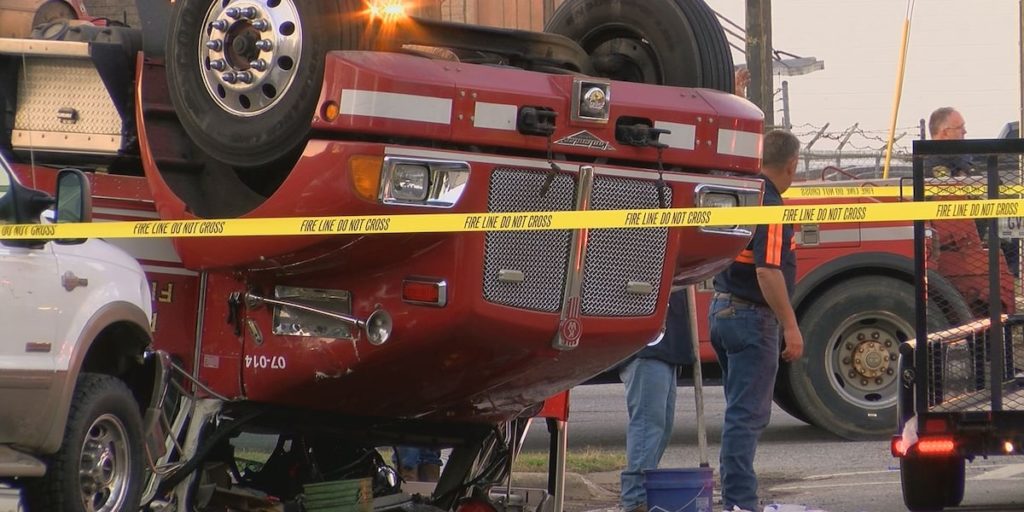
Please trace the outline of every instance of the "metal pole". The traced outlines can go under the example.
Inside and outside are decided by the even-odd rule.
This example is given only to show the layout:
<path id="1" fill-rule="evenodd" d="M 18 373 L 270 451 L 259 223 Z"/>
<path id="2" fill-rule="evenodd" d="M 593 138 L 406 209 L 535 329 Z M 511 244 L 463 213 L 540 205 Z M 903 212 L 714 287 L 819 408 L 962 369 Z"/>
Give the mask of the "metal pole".
<path id="1" fill-rule="evenodd" d="M 765 130 L 775 126 L 774 117 L 774 100 L 772 64 L 771 0 L 746 0 L 746 48 L 747 64 L 751 77 L 748 89 L 748 99 L 763 110 Z"/>
<path id="2" fill-rule="evenodd" d="M 991 393 L 991 411 L 995 412 L 1003 410 L 1002 398 L 1005 367 L 1005 357 L 1002 320 L 1001 282 L 1001 272 L 1000 263 L 1002 256 L 999 233 L 998 218 L 987 219 L 988 229 L 987 237 L 988 241 L 989 308 L 990 318 L 988 353 L 991 361 L 990 389 Z M 988 157 L 987 168 L 988 199 L 996 199 L 1000 197 L 999 189 L 1001 184 L 998 172 L 997 157 L 993 155 Z"/>
<path id="3" fill-rule="evenodd" d="M 1019 7 L 1019 78 L 1020 108 L 1019 112 L 1018 137 L 1024 136 L 1024 0 L 1020 0 Z"/>
<path id="4" fill-rule="evenodd" d="M 689 285 L 687 289 L 688 312 L 690 320 L 690 334 L 694 356 L 693 372 L 698 442 L 700 467 L 709 467 L 709 462 L 703 397 L 702 378 L 702 372 L 699 348 L 699 337 L 697 325 L 695 285 Z"/>
<path id="5" fill-rule="evenodd" d="M 783 120 L 782 123 L 785 130 L 790 131 L 792 130 L 792 126 L 790 118 L 789 93 L 788 88 L 788 81 L 784 80 L 781 82 L 782 98 L 783 107 L 782 105 Z"/>

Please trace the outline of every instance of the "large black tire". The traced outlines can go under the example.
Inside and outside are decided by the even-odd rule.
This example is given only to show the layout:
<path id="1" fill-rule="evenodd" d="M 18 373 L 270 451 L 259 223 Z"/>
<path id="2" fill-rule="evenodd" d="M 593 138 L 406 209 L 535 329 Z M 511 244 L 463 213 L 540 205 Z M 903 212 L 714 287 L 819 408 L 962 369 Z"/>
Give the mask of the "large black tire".
<path id="1" fill-rule="evenodd" d="M 715 13 L 701 0 L 565 0 L 546 25 L 545 31 L 566 36 L 576 41 L 591 55 L 599 75 L 621 80 L 679 86 L 708 88 L 734 92 L 734 72 L 731 51 Z"/>
<path id="2" fill-rule="evenodd" d="M 83 373 L 77 383 L 63 440 L 59 451 L 47 460 L 47 476 L 27 482 L 25 495 L 31 512 L 118 512 L 138 509 L 142 488 L 144 462 L 142 421 L 139 406 L 126 385 L 119 379 L 106 375 Z"/>
<path id="3" fill-rule="evenodd" d="M 357 49 L 364 34 L 353 15 L 361 8 L 357 0 L 271 0 L 256 3 L 240 0 L 178 0 L 175 5 L 167 42 L 167 75 L 171 99 L 182 124 L 194 142 L 213 157 L 236 167 L 255 168 L 270 165 L 295 156 L 307 140 L 322 85 L 326 52 L 337 49 Z M 229 16 L 239 6 L 258 6 L 254 18 Z M 238 80 L 238 73 L 250 73 L 250 84 Z M 210 28 L 210 24 L 224 22 L 223 30 Z M 220 40 L 221 50 L 206 45 Z M 267 21 L 266 30 L 260 32 L 259 21 Z M 223 76 L 234 72 L 234 84 Z M 249 62 L 263 62 L 253 68 Z"/>
<path id="4" fill-rule="evenodd" d="M 865 276 L 845 280 L 820 293 L 800 314 L 800 325 L 805 344 L 804 357 L 783 367 L 779 379 L 792 395 L 793 404 L 811 423 L 847 439 L 859 440 L 884 438 L 896 431 L 896 401 L 898 386 L 898 348 L 900 343 L 914 337 L 914 289 L 912 284 L 894 278 L 881 276 Z M 950 318 L 934 303 L 929 306 L 928 325 L 930 332 L 950 327 Z M 959 314 L 966 315 L 969 310 L 956 293 L 946 299 Z"/>
<path id="5" fill-rule="evenodd" d="M 910 511 L 934 511 L 957 506 L 963 501 L 965 486 L 965 461 L 963 457 L 957 456 L 940 458 L 909 456 L 900 459 L 900 471 L 904 503 Z"/>

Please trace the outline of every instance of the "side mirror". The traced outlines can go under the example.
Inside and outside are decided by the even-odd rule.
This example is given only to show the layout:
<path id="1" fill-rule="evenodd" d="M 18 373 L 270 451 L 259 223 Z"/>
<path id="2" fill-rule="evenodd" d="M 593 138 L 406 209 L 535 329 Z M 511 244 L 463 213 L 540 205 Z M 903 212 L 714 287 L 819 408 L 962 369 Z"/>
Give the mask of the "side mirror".
<path id="1" fill-rule="evenodd" d="M 92 218 L 91 197 L 91 188 L 90 183 L 82 171 L 74 169 L 62 169 L 57 175 L 56 200 L 56 213 L 55 217 L 57 223 L 76 222 L 90 222 Z"/>

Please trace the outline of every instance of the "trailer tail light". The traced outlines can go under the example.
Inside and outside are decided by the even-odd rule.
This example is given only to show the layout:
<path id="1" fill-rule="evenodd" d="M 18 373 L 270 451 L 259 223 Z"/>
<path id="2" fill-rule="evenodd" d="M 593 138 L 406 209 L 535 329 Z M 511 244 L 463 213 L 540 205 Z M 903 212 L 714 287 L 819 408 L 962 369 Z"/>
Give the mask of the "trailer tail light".
<path id="1" fill-rule="evenodd" d="M 912 448 L 916 448 L 916 454 L 925 457 L 932 457 L 949 456 L 956 453 L 956 444 L 954 440 L 951 436 L 933 436 L 920 438 L 915 445 L 907 445 L 901 435 L 894 435 L 890 441 L 890 451 L 893 456 L 899 458 L 906 457 Z"/>
<path id="2" fill-rule="evenodd" d="M 427 305 L 438 307 L 444 307 L 447 302 L 447 283 L 443 280 L 437 280 L 417 278 L 411 278 L 403 281 L 402 292 L 403 301 L 414 304 Z"/>
<path id="3" fill-rule="evenodd" d="M 456 512 L 497 512 L 495 507 L 487 501 L 479 498 L 468 498 L 459 503 L 456 509 Z"/>
<path id="4" fill-rule="evenodd" d="M 945 456 L 954 454 L 956 449 L 955 442 L 952 437 L 947 437 L 929 437 L 920 439 L 916 445 L 918 453 L 923 456 Z"/>
<path id="5" fill-rule="evenodd" d="M 904 443 L 902 435 L 894 435 L 890 440 L 890 451 L 893 456 L 899 458 L 906 456 L 908 447 Z"/>

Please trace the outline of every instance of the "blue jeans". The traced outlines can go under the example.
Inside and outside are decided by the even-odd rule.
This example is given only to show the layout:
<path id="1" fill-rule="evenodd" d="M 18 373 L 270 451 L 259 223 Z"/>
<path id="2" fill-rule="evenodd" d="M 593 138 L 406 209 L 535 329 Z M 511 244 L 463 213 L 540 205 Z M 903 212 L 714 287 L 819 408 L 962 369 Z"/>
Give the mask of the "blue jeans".
<path id="1" fill-rule="evenodd" d="M 393 460 L 395 464 L 407 469 L 415 469 L 422 464 L 431 464 L 440 466 L 442 463 L 440 456 L 440 451 L 436 449 L 415 447 L 411 446 L 398 446 L 395 455 L 398 460 Z"/>
<path id="2" fill-rule="evenodd" d="M 620 378 L 625 384 L 628 419 L 626 445 L 627 467 L 621 472 L 621 506 L 628 511 L 640 505 L 646 505 L 646 494 L 643 484 L 643 469 L 656 469 L 667 447 L 672 431 L 676 398 L 677 366 L 652 358 L 636 358 L 620 369 Z"/>
<path id="3" fill-rule="evenodd" d="M 716 298 L 709 311 L 711 342 L 722 368 L 726 406 L 720 455 L 720 472 L 724 510 L 732 510 L 733 506 L 752 511 L 758 510 L 757 481 L 753 463 L 759 437 L 770 420 L 772 398 L 780 351 L 778 320 L 770 308 Z"/>

